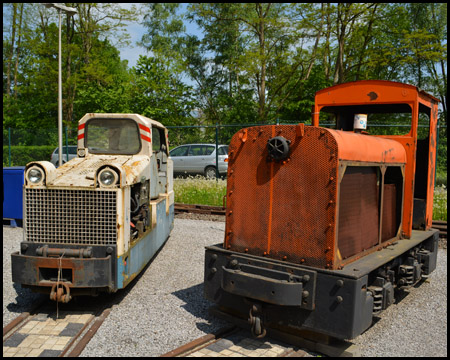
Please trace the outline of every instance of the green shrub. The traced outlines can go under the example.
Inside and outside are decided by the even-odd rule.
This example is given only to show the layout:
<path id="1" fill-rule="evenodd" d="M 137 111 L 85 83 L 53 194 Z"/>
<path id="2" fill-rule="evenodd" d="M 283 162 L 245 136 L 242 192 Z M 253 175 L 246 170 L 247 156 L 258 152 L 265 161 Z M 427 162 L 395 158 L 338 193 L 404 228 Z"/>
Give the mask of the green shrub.
<path id="1" fill-rule="evenodd" d="M 437 187 L 443 185 L 447 186 L 447 172 L 445 171 L 440 171 L 438 170 L 436 174 L 436 179 L 435 186 Z"/>
<path id="2" fill-rule="evenodd" d="M 55 148 L 55 146 L 49 145 L 43 146 L 11 146 L 11 166 L 24 166 L 28 163 L 32 161 L 41 161 L 43 160 L 50 161 L 51 155 Z M 9 153 L 8 146 L 3 146 L 3 167 L 9 167 Z"/>
<path id="3" fill-rule="evenodd" d="M 445 185 L 440 185 L 442 186 L 436 186 L 434 193 L 433 210 L 433 220 L 438 220 L 447 221 L 447 190 Z"/>

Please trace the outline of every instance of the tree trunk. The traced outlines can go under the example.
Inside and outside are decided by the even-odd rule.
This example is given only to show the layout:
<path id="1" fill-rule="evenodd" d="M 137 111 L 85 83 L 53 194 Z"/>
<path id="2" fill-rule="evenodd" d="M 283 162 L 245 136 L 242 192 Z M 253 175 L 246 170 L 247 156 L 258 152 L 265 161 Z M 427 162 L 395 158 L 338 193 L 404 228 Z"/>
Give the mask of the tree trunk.
<path id="1" fill-rule="evenodd" d="M 18 90 L 17 85 L 18 71 L 18 67 L 20 52 L 21 48 L 20 47 L 21 43 L 22 31 L 22 20 L 23 16 L 24 4 L 22 3 L 19 5 L 21 6 L 20 11 L 19 21 L 18 34 L 18 41 L 16 51 L 15 67 L 14 78 L 14 96 L 16 100 L 17 98 Z"/>
<path id="2" fill-rule="evenodd" d="M 11 93 L 11 72 L 12 60 L 14 51 L 15 37 L 16 26 L 17 8 L 18 3 L 13 3 L 13 12 L 12 29 L 11 42 L 11 46 L 8 58 L 7 69 L 7 97 L 10 97 Z"/>
<path id="3" fill-rule="evenodd" d="M 259 99 L 259 105 L 258 114 L 260 121 L 263 121 L 265 117 L 265 96 L 266 74 L 266 65 L 265 52 L 264 21 L 261 4 L 257 4 L 257 12 L 259 16 L 258 30 L 259 42 L 259 51 L 261 59 L 260 76 Z"/>

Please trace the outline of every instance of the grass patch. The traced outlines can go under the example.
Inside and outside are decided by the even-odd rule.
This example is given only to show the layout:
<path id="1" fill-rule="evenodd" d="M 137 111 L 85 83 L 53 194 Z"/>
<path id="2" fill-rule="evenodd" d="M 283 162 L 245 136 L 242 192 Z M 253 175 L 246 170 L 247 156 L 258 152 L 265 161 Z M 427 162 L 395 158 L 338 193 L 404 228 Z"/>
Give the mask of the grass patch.
<path id="1" fill-rule="evenodd" d="M 218 179 L 218 182 L 214 179 L 207 179 L 202 176 L 194 176 L 196 177 L 180 178 L 174 178 L 174 184 L 175 202 L 200 205 L 223 206 L 223 198 L 226 194 L 226 179 Z"/>
<path id="2" fill-rule="evenodd" d="M 435 189 L 434 193 L 433 210 L 433 220 L 438 220 L 447 221 L 447 189 L 445 185 L 440 185 L 442 186 L 436 186 Z"/>

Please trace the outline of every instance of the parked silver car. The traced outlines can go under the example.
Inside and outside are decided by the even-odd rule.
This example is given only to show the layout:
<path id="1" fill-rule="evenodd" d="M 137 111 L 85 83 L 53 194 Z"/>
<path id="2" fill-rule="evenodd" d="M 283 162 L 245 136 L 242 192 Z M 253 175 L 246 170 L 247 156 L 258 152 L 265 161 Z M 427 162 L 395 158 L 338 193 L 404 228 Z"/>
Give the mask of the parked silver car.
<path id="1" fill-rule="evenodd" d="M 76 157 L 77 157 L 77 145 L 69 145 L 68 148 L 68 159 L 67 156 L 67 150 L 66 146 L 63 146 L 62 151 L 62 162 L 63 164 L 72 159 Z M 51 156 L 50 162 L 54 164 L 56 168 L 57 167 L 59 166 L 59 163 L 58 146 L 53 152 Z"/>
<path id="2" fill-rule="evenodd" d="M 173 161 L 174 170 L 174 174 L 202 174 L 208 178 L 216 178 L 216 144 L 188 144 L 176 147 L 170 151 L 170 156 Z M 228 167 L 228 145 L 219 145 L 218 149 L 219 175 L 226 175 Z"/>

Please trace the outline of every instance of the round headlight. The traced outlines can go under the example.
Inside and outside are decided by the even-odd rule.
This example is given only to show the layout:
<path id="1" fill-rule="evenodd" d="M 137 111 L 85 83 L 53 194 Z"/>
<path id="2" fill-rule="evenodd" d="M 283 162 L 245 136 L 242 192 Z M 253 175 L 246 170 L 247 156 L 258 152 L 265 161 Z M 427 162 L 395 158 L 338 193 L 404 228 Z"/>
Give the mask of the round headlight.
<path id="1" fill-rule="evenodd" d="M 39 168 L 35 166 L 35 167 L 30 168 L 27 173 L 27 180 L 33 184 L 37 184 L 43 181 L 44 177 L 44 175 L 43 171 Z"/>
<path id="2" fill-rule="evenodd" d="M 98 177 L 99 181 L 102 185 L 107 187 L 115 185 L 117 181 L 118 177 L 115 171 L 114 171 L 109 168 L 106 168 L 101 171 L 100 172 Z"/>

